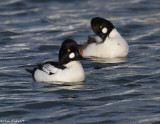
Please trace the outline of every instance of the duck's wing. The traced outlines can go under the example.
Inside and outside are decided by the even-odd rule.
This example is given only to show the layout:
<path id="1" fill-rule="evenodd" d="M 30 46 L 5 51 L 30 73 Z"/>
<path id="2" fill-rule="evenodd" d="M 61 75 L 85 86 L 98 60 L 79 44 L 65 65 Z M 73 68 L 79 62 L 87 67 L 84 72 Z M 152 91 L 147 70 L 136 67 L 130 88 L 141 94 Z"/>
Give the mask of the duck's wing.
<path id="1" fill-rule="evenodd" d="M 88 39 L 86 43 L 79 45 L 79 50 L 81 55 L 83 55 L 83 50 L 87 47 L 88 47 L 89 44 L 94 43 L 98 43 L 96 38 L 94 38 L 90 36 L 88 36 Z"/>
<path id="2" fill-rule="evenodd" d="M 96 38 L 89 36 L 88 37 L 87 44 L 96 43 L 98 43 Z"/>
<path id="3" fill-rule="evenodd" d="M 41 64 L 37 64 L 37 66 L 32 69 L 25 69 L 26 71 L 32 74 L 33 80 L 34 78 L 34 74 L 37 69 L 38 69 L 50 75 L 55 73 L 59 70 L 62 70 L 66 68 L 65 66 L 61 65 L 57 62 L 53 62 L 49 61 L 50 62 L 46 62 Z"/>
<path id="4" fill-rule="evenodd" d="M 90 36 L 88 36 L 88 38 L 87 42 L 83 44 L 79 44 L 79 48 L 82 49 L 83 47 L 83 49 L 87 47 L 89 44 L 93 43 L 97 43 L 96 39 Z"/>
<path id="5" fill-rule="evenodd" d="M 49 76 L 50 75 L 54 75 L 58 70 L 62 70 L 66 68 L 65 66 L 61 65 L 57 62 L 46 62 L 41 64 L 37 64 L 37 66 L 32 69 L 25 69 L 26 71 L 32 74 L 32 77 L 34 81 L 36 81 L 35 76 L 35 72 L 38 72 L 40 75 L 40 77 L 45 74 L 47 74 Z"/>
<path id="6" fill-rule="evenodd" d="M 38 70 L 39 69 L 45 72 L 50 75 L 56 73 L 58 70 L 62 70 L 66 68 L 65 66 L 61 65 L 57 62 L 53 62 L 49 61 L 50 62 L 46 62 L 43 64 L 37 65 L 39 66 Z"/>

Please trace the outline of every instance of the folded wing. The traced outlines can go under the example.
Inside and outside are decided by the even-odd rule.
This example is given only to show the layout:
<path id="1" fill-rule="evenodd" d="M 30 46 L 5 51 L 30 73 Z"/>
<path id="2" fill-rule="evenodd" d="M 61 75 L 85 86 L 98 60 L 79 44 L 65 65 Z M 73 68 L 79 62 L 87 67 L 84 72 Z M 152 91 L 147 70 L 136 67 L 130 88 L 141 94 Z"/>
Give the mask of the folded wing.
<path id="1" fill-rule="evenodd" d="M 37 68 L 45 72 L 50 75 L 53 74 L 55 74 L 58 70 L 62 70 L 66 68 L 65 66 L 61 65 L 57 62 L 46 62 L 43 64 L 39 65 L 39 68 Z"/>

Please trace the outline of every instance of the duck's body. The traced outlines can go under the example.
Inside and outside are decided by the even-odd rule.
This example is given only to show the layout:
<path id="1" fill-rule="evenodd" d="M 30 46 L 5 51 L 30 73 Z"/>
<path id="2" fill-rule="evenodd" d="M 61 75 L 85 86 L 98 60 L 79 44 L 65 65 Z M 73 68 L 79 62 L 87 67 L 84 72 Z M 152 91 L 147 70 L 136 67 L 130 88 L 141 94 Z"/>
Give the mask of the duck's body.
<path id="1" fill-rule="evenodd" d="M 82 65 L 81 64 L 79 61 L 72 61 L 64 65 L 64 69 L 57 68 L 54 66 L 48 63 L 49 64 L 44 64 L 42 69 L 39 69 L 35 70 L 34 75 L 34 79 L 39 82 L 52 82 L 56 81 L 61 82 L 77 82 L 84 81 L 85 77 L 85 76 Z"/>
<path id="2" fill-rule="evenodd" d="M 42 64 L 38 64 L 33 70 L 27 69 L 25 70 L 31 73 L 34 80 L 34 81 L 43 82 L 54 82 L 52 83 L 59 82 L 80 82 L 85 80 L 85 76 L 83 68 L 81 64 L 78 60 L 83 59 L 83 57 L 79 54 L 78 47 L 77 43 L 74 41 L 70 39 L 66 40 L 65 40 L 62 45 L 59 54 L 59 62 L 46 62 Z"/>
<path id="3" fill-rule="evenodd" d="M 89 37 L 88 42 L 83 45 L 82 45 L 80 49 L 81 53 L 82 56 L 87 57 L 92 57 L 109 58 L 122 57 L 126 57 L 128 54 L 129 49 L 128 44 L 119 33 L 116 29 L 111 22 L 102 18 L 96 17 L 91 20 L 91 26 L 93 30 L 99 37 L 98 39 L 93 38 Z"/>
<path id="4" fill-rule="evenodd" d="M 88 44 L 88 46 L 83 49 L 83 56 L 86 57 L 92 56 L 95 57 L 107 58 L 124 57 L 128 55 L 128 50 L 129 50 L 127 42 L 125 41 L 117 31 L 116 29 L 113 29 L 111 33 L 110 33 L 108 38 L 107 36 L 104 42 L 96 42 Z"/>

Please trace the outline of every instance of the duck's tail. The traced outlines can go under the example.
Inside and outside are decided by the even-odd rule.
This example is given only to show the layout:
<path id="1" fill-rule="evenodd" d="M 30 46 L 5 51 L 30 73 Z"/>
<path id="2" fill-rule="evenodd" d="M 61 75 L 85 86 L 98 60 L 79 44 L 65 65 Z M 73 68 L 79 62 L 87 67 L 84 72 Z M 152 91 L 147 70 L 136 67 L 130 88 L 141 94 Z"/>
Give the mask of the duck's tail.
<path id="1" fill-rule="evenodd" d="M 33 81 L 36 81 L 34 77 L 34 74 L 37 68 L 33 68 L 35 69 L 25 69 L 26 71 L 32 74 Z"/>
<path id="2" fill-rule="evenodd" d="M 32 74 L 34 73 L 34 70 L 30 69 L 25 69 L 26 71 Z"/>

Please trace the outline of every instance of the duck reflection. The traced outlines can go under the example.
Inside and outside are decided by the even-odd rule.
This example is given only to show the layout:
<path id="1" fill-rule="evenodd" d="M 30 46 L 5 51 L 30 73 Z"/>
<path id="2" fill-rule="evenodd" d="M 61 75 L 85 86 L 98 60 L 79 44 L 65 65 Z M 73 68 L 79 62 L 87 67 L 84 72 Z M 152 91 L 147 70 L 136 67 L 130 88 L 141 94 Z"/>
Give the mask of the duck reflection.
<path id="1" fill-rule="evenodd" d="M 92 57 L 87 58 L 94 62 L 99 63 L 119 63 L 127 61 L 127 58 L 123 57 L 124 58 L 104 58 Z"/>

